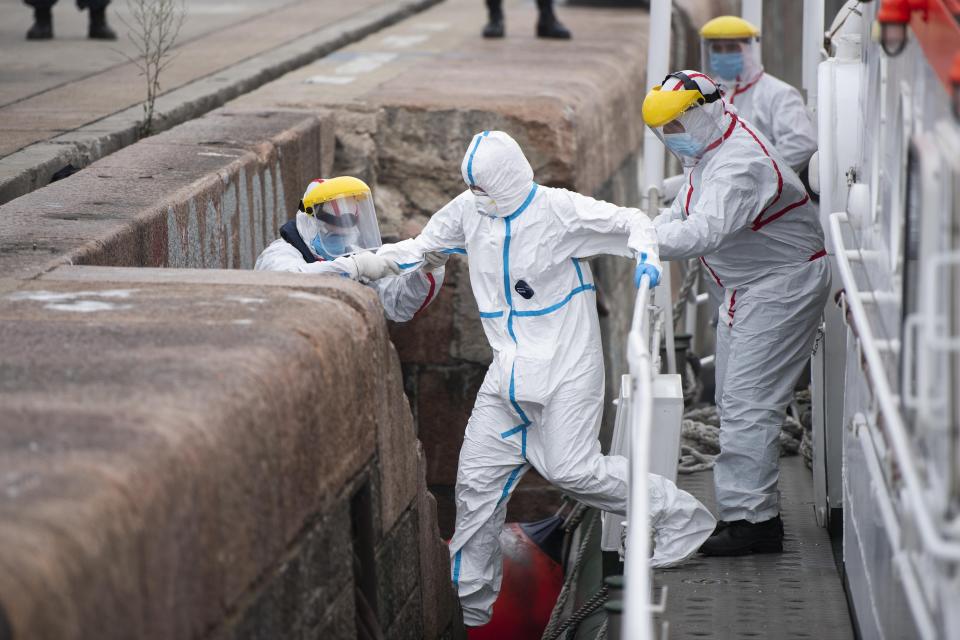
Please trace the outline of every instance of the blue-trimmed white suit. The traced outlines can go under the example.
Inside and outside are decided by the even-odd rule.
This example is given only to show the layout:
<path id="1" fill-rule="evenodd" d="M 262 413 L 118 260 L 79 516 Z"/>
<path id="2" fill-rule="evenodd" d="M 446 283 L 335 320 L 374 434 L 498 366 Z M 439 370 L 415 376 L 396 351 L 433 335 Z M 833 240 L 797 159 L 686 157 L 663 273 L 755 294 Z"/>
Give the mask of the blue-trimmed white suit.
<path id="1" fill-rule="evenodd" d="M 480 215 L 474 194 L 468 189 L 434 214 L 419 237 L 381 248 L 379 254 L 391 257 L 406 268 L 414 268 L 428 251 L 466 252 L 472 289 L 478 304 L 484 329 L 494 355 L 468 423 L 460 455 L 456 492 L 457 513 L 456 530 L 450 544 L 453 579 L 458 588 L 466 624 L 477 627 L 489 620 L 502 576 L 499 540 L 510 492 L 531 465 L 548 481 L 592 507 L 623 514 L 627 506 L 628 464 L 622 456 L 603 456 L 597 436 L 603 408 L 604 368 L 593 276 L 585 258 L 603 253 L 631 257 L 641 251 L 656 256 L 656 238 L 648 218 L 640 210 L 620 207 L 561 189 L 535 185 L 532 170 L 516 142 L 503 132 L 485 132 L 474 137 L 463 160 L 462 173 L 467 184 L 479 187 L 495 200 L 496 216 Z M 676 498 L 695 500 L 661 479 L 655 482 L 651 501 L 676 507 Z M 686 546 L 682 558 L 694 552 L 702 537 Z M 666 542 L 656 551 L 669 556 L 672 546 Z M 657 492 L 670 494 L 669 499 L 657 500 Z"/>

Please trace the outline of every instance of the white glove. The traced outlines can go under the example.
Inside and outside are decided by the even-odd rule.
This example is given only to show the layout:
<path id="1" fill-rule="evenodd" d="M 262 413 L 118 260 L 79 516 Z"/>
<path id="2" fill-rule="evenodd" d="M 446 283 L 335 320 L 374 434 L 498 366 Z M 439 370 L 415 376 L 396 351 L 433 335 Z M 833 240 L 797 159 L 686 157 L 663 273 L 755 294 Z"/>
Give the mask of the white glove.
<path id="1" fill-rule="evenodd" d="M 355 268 L 355 278 L 364 283 L 378 280 L 384 277 L 392 275 L 398 275 L 402 269 L 392 260 L 385 257 L 379 256 L 371 252 L 362 252 L 348 256 Z"/>
<path id="2" fill-rule="evenodd" d="M 433 272 L 445 265 L 451 255 L 449 254 L 438 251 L 424 253 L 424 263 L 423 270 L 429 272 Z"/>

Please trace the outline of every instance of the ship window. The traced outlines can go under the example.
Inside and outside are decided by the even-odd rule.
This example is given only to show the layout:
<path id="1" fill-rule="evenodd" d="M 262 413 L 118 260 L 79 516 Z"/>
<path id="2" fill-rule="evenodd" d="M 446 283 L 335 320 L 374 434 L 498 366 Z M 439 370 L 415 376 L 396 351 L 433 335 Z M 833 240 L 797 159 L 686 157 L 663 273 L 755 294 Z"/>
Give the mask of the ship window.
<path id="1" fill-rule="evenodd" d="M 904 186 L 906 203 L 905 209 L 902 253 L 899 247 L 893 247 L 892 253 L 902 254 L 901 295 L 901 345 L 913 338 L 908 333 L 906 319 L 917 310 L 919 295 L 921 265 L 919 261 L 921 224 L 922 220 L 921 156 L 915 145 L 911 144 L 908 152 L 905 182 Z M 900 363 L 900 397 L 904 398 L 907 390 L 915 387 L 917 381 L 916 358 L 911 361 L 901 358 Z M 902 406 L 908 424 L 913 425 L 913 412 Z"/>
<path id="2" fill-rule="evenodd" d="M 903 228 L 902 315 L 904 319 L 917 310 L 920 281 L 920 270 L 919 255 L 922 212 L 921 184 L 919 153 L 915 146 L 911 145 L 908 152 L 905 185 L 905 212 Z"/>

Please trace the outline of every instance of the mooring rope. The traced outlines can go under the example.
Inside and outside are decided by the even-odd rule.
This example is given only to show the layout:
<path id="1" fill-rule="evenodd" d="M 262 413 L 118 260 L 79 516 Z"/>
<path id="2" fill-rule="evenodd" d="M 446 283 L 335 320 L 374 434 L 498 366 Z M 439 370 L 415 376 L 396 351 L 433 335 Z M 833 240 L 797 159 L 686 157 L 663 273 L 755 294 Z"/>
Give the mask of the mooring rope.
<path id="1" fill-rule="evenodd" d="M 542 640 L 556 640 L 569 626 L 573 616 L 565 621 L 561 620 L 563 610 L 578 580 L 580 572 L 588 551 L 599 516 L 599 512 L 593 511 L 590 515 L 586 530 L 578 548 L 576 558 L 573 566 L 566 576 L 549 621 L 542 635 Z M 602 589 L 604 596 L 599 606 L 606 600 L 606 590 Z M 588 511 L 584 507 L 583 512 Z"/>
<path id="2" fill-rule="evenodd" d="M 691 473 L 713 468 L 716 456 L 720 453 L 719 435 L 720 431 L 720 419 L 715 405 L 708 405 L 686 410 L 681 425 L 681 457 L 678 469 L 678 473 Z M 780 448 L 781 456 L 802 455 L 808 467 L 812 467 L 812 438 L 811 403 L 809 389 L 795 392 L 794 400 L 790 407 L 790 412 L 785 418 L 780 434 Z"/>

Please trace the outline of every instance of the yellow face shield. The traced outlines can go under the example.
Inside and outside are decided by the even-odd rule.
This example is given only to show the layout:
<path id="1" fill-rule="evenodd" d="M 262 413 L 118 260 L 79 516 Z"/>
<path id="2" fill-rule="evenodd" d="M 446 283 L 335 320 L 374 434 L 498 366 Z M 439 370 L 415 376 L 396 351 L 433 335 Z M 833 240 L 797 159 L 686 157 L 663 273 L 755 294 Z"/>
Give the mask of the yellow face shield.
<path id="1" fill-rule="evenodd" d="M 695 165 L 721 136 L 718 119 L 718 115 L 723 111 L 719 92 L 713 83 L 708 83 L 714 90 L 705 96 L 700 87 L 686 72 L 674 72 L 665 78 L 664 83 L 653 88 L 645 98 L 642 108 L 644 121 L 670 151 L 675 154 L 685 167 Z"/>
<path id="2" fill-rule="evenodd" d="M 739 17 L 727 15 L 728 16 L 720 16 L 709 21 L 701 28 L 700 34 L 703 39 L 743 39 L 756 38 L 760 36 L 760 31 L 751 23 Z"/>
<path id="3" fill-rule="evenodd" d="M 660 127 L 677 118 L 691 107 L 703 104 L 706 100 L 701 92 L 695 89 L 663 90 L 661 84 L 653 88 L 645 97 L 642 107 L 642 114 L 645 124 L 651 127 Z"/>
<path id="4" fill-rule="evenodd" d="M 382 245 L 372 193 L 364 182 L 356 178 L 345 176 L 311 182 L 302 199 L 298 216 L 298 228 L 307 243 L 318 257 L 330 259 L 364 250 L 375 250 Z"/>

